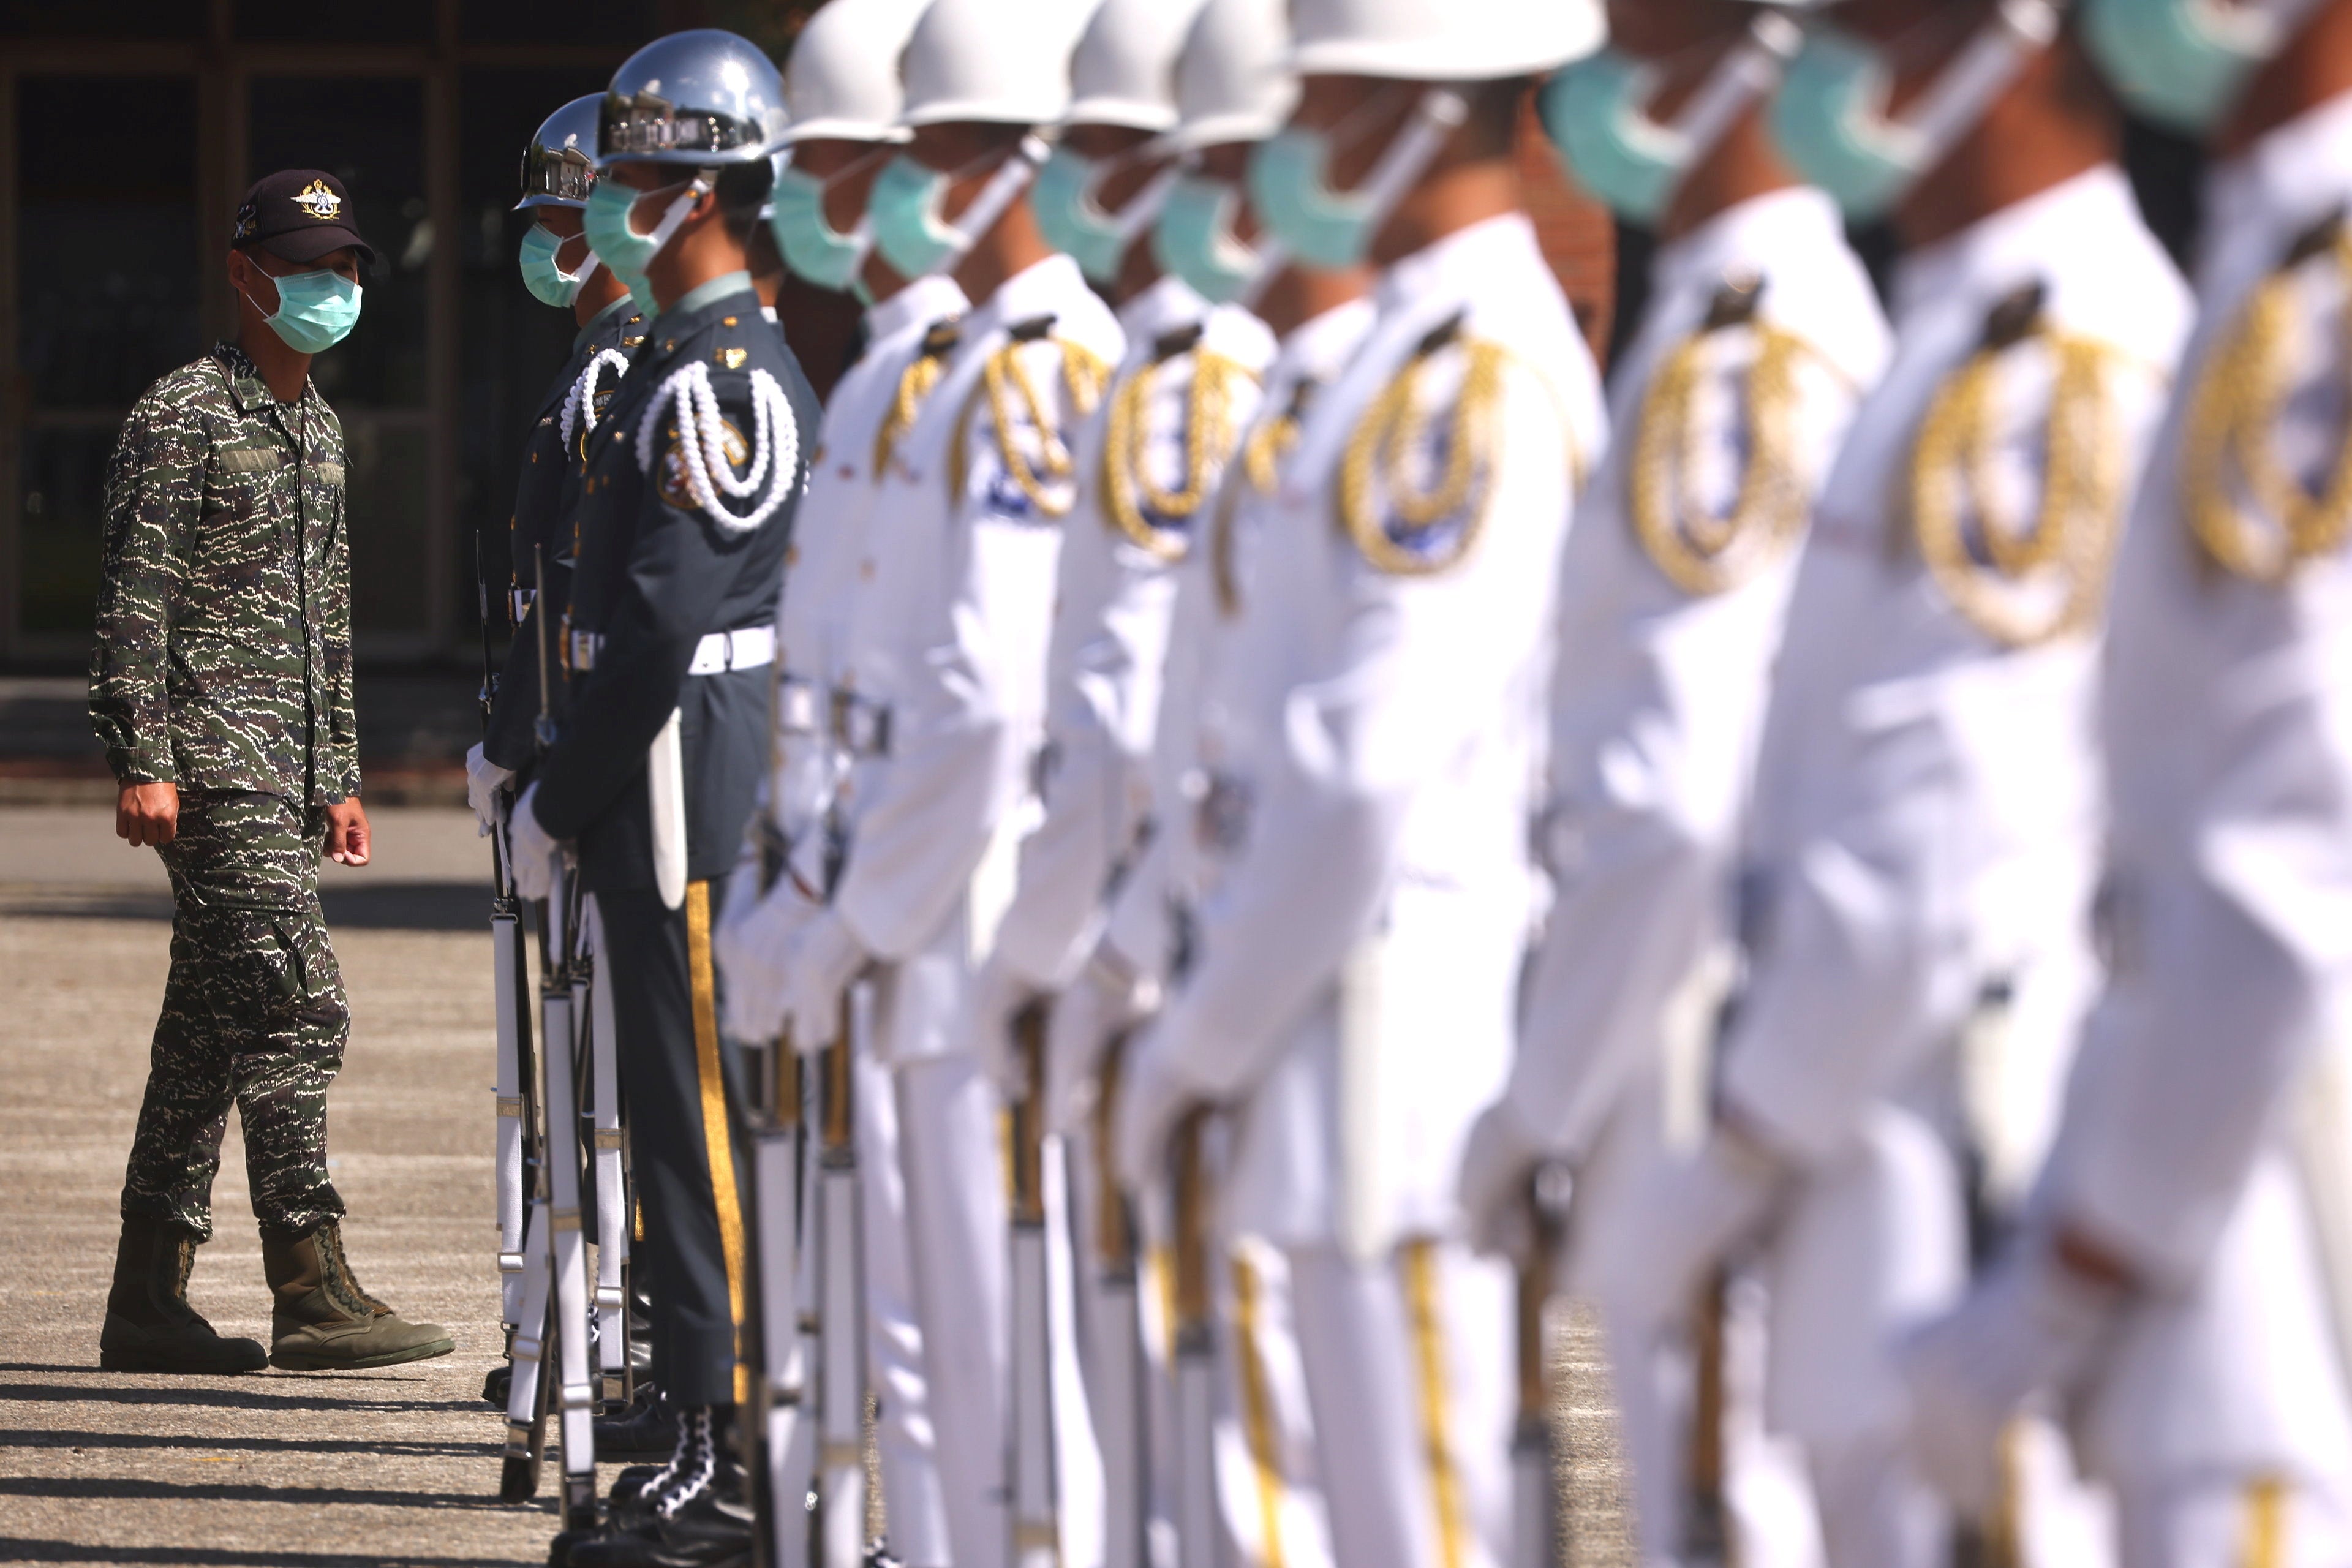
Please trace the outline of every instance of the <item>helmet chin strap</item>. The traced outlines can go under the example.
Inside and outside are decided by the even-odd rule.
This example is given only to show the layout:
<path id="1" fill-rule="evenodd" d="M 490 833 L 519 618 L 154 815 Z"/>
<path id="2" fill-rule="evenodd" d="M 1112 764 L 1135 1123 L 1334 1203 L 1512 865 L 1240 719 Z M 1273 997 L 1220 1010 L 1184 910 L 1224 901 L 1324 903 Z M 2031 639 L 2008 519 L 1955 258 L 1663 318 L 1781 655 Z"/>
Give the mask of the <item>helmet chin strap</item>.
<path id="1" fill-rule="evenodd" d="M 961 215 L 947 225 L 958 238 L 953 249 L 926 275 L 938 275 L 952 270 L 970 252 L 980 237 L 990 230 L 1029 186 L 1049 153 L 1045 142 L 1033 134 L 1024 136 Z"/>
<path id="2" fill-rule="evenodd" d="M 1929 88 L 1911 113 L 1887 121 L 1887 129 L 1900 138 L 1907 162 L 1919 170 L 1930 166 L 1980 120 L 1994 100 L 2023 71 L 2030 60 L 2054 43 L 2062 21 L 2059 12 L 2048 0 L 2004 0 L 1995 18 L 1978 31 Z"/>

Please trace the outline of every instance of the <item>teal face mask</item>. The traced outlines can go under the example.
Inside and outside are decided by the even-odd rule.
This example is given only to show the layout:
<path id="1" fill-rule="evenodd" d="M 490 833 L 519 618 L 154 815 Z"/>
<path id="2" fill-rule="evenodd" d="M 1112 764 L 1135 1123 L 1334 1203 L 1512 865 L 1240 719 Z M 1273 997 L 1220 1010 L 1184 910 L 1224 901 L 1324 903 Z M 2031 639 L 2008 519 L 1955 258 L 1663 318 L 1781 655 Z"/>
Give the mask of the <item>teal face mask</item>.
<path id="1" fill-rule="evenodd" d="M 1093 194 L 1118 165 L 1115 162 L 1092 160 L 1064 145 L 1056 145 L 1036 177 L 1030 201 L 1046 243 L 1076 260 L 1085 276 L 1106 288 L 1115 282 L 1130 243 L 1156 216 L 1168 194 L 1172 174 L 1158 176 L 1117 213 L 1105 212 Z"/>
<path id="2" fill-rule="evenodd" d="M 2192 133 L 2210 130 L 2234 106 L 2252 72 L 2285 45 L 2297 25 L 2313 10 L 2315 0 L 2270 0 L 2270 4 L 2224 5 L 2219 0 L 2088 0 L 2083 20 L 2084 41 L 2102 71 L 2131 110 L 2153 120 Z"/>
<path id="3" fill-rule="evenodd" d="M 833 227 L 823 206 L 828 183 L 788 164 L 777 176 L 772 195 L 771 227 L 787 266 L 806 281 L 827 289 L 848 291 L 858 282 L 859 273 L 873 247 L 871 220 L 866 216 L 846 235 Z"/>
<path id="4" fill-rule="evenodd" d="M 651 320 L 658 311 L 644 270 L 676 234 L 698 197 L 711 187 L 709 176 L 698 175 L 690 181 L 646 193 L 609 179 L 599 179 L 591 192 L 583 216 L 583 227 L 592 250 L 629 286 L 640 310 Z M 672 190 L 679 191 L 651 234 L 637 234 L 631 223 L 631 215 L 639 199 Z"/>
<path id="5" fill-rule="evenodd" d="M 1895 75 L 1880 50 L 1832 26 L 1814 28 L 1789 68 L 1770 114 L 1770 128 L 1781 152 L 1800 175 L 1834 198 L 1850 219 L 1866 223 L 1885 216 L 1968 134 L 2029 62 L 2055 40 L 2061 18 L 2048 0 L 2007 0 L 1996 16 L 1964 46 L 1900 121 L 1887 115 Z"/>
<path id="6" fill-rule="evenodd" d="M 1802 33 L 1784 17 L 1769 14 L 1756 22 L 1748 39 L 1724 54 L 1672 124 L 1661 123 L 1647 111 L 1664 76 L 1663 68 L 1607 47 L 1555 74 L 1541 94 L 1542 117 L 1552 140 L 1580 184 L 1621 216 L 1637 224 L 1655 226 L 1695 163 L 1708 155 L 1743 113 L 1779 81 L 1785 62 L 1802 46 Z"/>
<path id="7" fill-rule="evenodd" d="M 1243 242 L 1234 232 L 1233 219 L 1240 195 L 1223 181 L 1189 174 L 1179 177 L 1165 199 L 1153 233 L 1153 255 L 1163 270 L 1177 277 L 1213 304 L 1241 300 L 1269 270 L 1269 258 Z"/>
<path id="8" fill-rule="evenodd" d="M 1445 89 L 1425 91 L 1412 116 L 1393 137 L 1362 185 L 1346 192 L 1332 189 L 1327 174 L 1332 151 L 1345 141 L 1346 124 L 1331 132 L 1288 126 L 1253 150 L 1248 167 L 1249 189 L 1254 206 L 1286 249 L 1311 267 L 1333 269 L 1360 265 L 1370 255 L 1381 225 L 1444 142 L 1467 116 L 1467 104 L 1457 93 Z"/>
<path id="9" fill-rule="evenodd" d="M 554 308 L 568 308 L 574 302 L 583 286 L 598 268 L 599 258 L 592 248 L 582 268 L 576 273 L 563 273 L 556 258 L 566 240 L 536 224 L 526 229 L 520 247 L 519 267 L 527 289 L 540 301 Z"/>
<path id="10" fill-rule="evenodd" d="M 361 314 L 362 293 L 361 285 L 332 271 L 321 269 L 273 277 L 280 299 L 278 311 L 265 315 L 269 325 L 288 346 L 303 354 L 318 354 L 334 346 L 350 333 Z"/>
<path id="11" fill-rule="evenodd" d="M 954 267 L 1030 184 L 1044 155 L 1038 144 L 1026 142 L 1003 163 L 954 224 L 943 218 L 942 207 L 952 176 L 929 168 L 906 153 L 895 155 L 878 175 L 867 202 L 876 246 L 892 268 L 909 279 L 933 275 Z"/>

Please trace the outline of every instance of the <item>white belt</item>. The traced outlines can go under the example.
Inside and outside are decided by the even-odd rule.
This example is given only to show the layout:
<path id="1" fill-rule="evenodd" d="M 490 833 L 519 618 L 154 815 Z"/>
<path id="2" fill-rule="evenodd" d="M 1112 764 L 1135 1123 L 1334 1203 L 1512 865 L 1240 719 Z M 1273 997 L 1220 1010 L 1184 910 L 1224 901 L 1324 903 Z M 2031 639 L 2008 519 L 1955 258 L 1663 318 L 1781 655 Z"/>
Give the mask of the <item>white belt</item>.
<path id="1" fill-rule="evenodd" d="M 763 625 L 707 635 L 700 639 L 688 670 L 688 675 L 705 675 L 765 667 L 776 657 L 773 626 Z M 604 640 L 604 634 L 574 630 L 569 634 L 570 668 L 583 673 L 593 668 Z"/>

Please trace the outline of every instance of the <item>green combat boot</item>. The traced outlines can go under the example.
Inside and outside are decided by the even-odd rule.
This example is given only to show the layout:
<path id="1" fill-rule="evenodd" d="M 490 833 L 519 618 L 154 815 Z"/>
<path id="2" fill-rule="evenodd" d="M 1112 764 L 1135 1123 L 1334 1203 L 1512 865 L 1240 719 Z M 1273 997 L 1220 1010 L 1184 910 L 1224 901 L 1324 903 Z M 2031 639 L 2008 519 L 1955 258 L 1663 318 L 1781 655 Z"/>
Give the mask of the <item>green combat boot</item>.
<path id="1" fill-rule="evenodd" d="M 107 1371 L 200 1374 L 229 1374 L 260 1371 L 268 1358 L 258 1342 L 221 1337 L 187 1301 L 186 1291 L 197 1242 L 184 1227 L 149 1216 L 124 1217 L 101 1335 L 100 1367 Z"/>
<path id="2" fill-rule="evenodd" d="M 451 1353 L 455 1343 L 440 1325 L 409 1323 L 358 1287 L 344 1258 L 339 1226 L 330 1221 L 299 1241 L 282 1244 L 263 1236 L 264 1272 L 274 1295 L 271 1365 L 297 1371 L 348 1370 L 390 1365 Z"/>

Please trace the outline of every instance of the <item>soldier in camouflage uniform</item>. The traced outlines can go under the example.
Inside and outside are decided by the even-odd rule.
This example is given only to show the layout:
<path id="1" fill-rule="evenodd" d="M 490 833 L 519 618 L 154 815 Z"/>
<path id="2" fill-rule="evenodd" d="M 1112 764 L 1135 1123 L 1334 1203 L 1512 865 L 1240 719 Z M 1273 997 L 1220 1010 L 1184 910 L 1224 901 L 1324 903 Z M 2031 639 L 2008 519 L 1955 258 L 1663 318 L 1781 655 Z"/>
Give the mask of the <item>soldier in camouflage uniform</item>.
<path id="1" fill-rule="evenodd" d="M 306 1369 L 378 1365 L 448 1352 L 453 1343 L 439 1326 L 408 1324 L 358 1286 L 344 1258 L 338 1226 L 344 1205 L 326 1175 L 325 1099 L 348 1037 L 349 1006 L 317 899 L 320 855 L 359 865 L 369 858 L 352 710 L 344 450 L 336 416 L 308 380 L 309 358 L 341 339 L 359 314 L 358 265 L 373 255 L 349 222 L 347 195 L 333 176 L 305 169 L 261 180 L 240 205 L 227 273 L 241 300 L 239 336 L 154 384 L 129 416 L 107 473 L 104 562 L 91 679 L 91 719 L 121 788 L 117 831 L 133 845 L 158 847 L 175 893 L 173 961 L 121 1203 L 123 1227 L 101 1340 L 101 1365 L 117 1371 L 255 1371 L 266 1358 L 257 1342 L 220 1338 L 185 1300 L 194 1247 L 210 1237 L 209 1191 L 230 1101 L 238 1105 L 273 1307 L 272 1363 Z"/>

